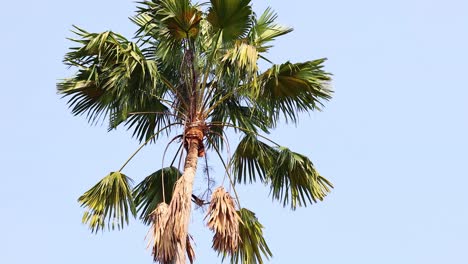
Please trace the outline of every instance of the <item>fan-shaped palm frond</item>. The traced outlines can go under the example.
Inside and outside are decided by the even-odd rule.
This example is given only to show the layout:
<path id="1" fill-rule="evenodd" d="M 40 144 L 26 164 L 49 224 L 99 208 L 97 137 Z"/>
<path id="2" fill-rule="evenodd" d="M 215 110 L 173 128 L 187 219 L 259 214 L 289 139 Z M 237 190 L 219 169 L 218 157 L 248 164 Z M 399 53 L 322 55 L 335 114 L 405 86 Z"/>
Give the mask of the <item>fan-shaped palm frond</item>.
<path id="1" fill-rule="evenodd" d="M 89 226 L 92 232 L 96 232 L 103 229 L 107 226 L 108 229 L 121 229 L 128 223 L 130 214 L 131 215 L 135 216 L 136 212 L 132 197 L 130 184 L 131 179 L 119 172 L 112 172 L 77 199 L 80 204 L 86 208 L 82 221 Z"/>
<path id="2" fill-rule="evenodd" d="M 238 211 L 241 221 L 239 225 L 239 229 L 240 241 L 238 250 L 232 254 L 230 262 L 233 264 L 245 263 L 252 264 L 260 264 L 264 263 L 263 258 L 269 259 L 272 255 L 272 254 L 263 236 L 263 227 L 258 220 L 253 212 L 247 209 L 243 208 Z"/>
<path id="3" fill-rule="evenodd" d="M 202 13 L 199 9 L 198 5 L 193 5 L 189 0 L 163 0 L 159 1 L 142 1 L 136 15 L 130 19 L 139 26 L 136 35 L 142 43 L 151 45 L 144 47 L 144 52 L 157 60 L 163 60 L 166 65 L 170 65 L 177 68 L 183 57 L 183 53 L 181 47 L 184 39 L 194 38 L 199 34 L 200 28 L 200 23 L 202 20 Z"/>
<path id="4" fill-rule="evenodd" d="M 272 47 L 267 44 L 279 36 L 284 35 L 292 31 L 292 29 L 287 27 L 282 26 L 275 23 L 277 16 L 269 7 L 257 20 L 255 15 L 251 16 L 251 23 L 249 31 L 246 37 L 241 39 L 235 40 L 230 46 L 226 45 L 225 50 L 222 56 L 222 68 L 229 69 L 223 73 L 237 77 L 235 78 L 238 85 L 239 82 L 246 83 L 250 83 L 250 85 L 257 85 L 258 65 L 257 61 L 260 58 L 270 61 L 260 53 L 267 52 L 270 47 Z"/>
<path id="5" fill-rule="evenodd" d="M 165 127 L 169 125 L 174 122 L 174 118 L 170 117 L 169 109 L 165 106 L 156 102 L 146 107 L 141 109 L 142 112 L 133 113 L 129 113 L 129 117 L 125 121 L 125 125 L 129 130 L 133 128 L 133 136 L 137 138 L 140 142 L 147 140 L 153 136 L 154 136 L 155 132 L 160 131 Z M 155 138 L 156 139 L 158 138 L 160 133 L 158 133 Z"/>
<path id="6" fill-rule="evenodd" d="M 278 151 L 267 144 L 258 140 L 255 134 L 247 133 L 239 143 L 232 159 L 232 167 L 238 183 L 247 183 L 247 178 L 251 184 L 251 182 L 255 182 L 258 176 L 260 181 L 267 182 L 272 167 L 273 167 L 278 155 Z"/>
<path id="7" fill-rule="evenodd" d="M 300 154 L 291 151 L 284 147 L 280 147 L 278 155 L 272 168 L 269 176 L 272 198 L 283 201 L 283 206 L 290 204 L 291 208 L 294 209 L 298 206 L 305 206 L 309 203 L 316 202 L 323 199 L 333 187 L 331 183 L 320 175 L 316 170 L 311 161 L 306 157 Z"/>
<path id="8" fill-rule="evenodd" d="M 298 63 L 294 64 L 289 62 L 279 65 L 275 65 L 262 74 L 259 78 L 260 86 L 260 90 L 256 92 L 258 96 L 257 101 L 271 116 L 275 122 L 282 116 L 288 120 L 296 123 L 298 119 L 298 113 L 316 110 L 320 110 L 322 105 L 322 100 L 330 100 L 332 92 L 329 86 L 330 74 L 322 70 L 325 59 L 321 59 L 302 63 Z"/>
<path id="9" fill-rule="evenodd" d="M 255 82 L 258 70 L 258 65 L 257 61 L 259 57 L 259 53 L 254 45 L 250 45 L 246 40 L 239 40 L 234 43 L 233 48 L 227 49 L 221 60 L 224 64 L 223 67 L 229 68 L 228 74 L 234 75 L 238 75 L 235 81 L 239 80 L 245 82 L 251 81 Z"/>
<path id="10" fill-rule="evenodd" d="M 226 127 L 232 127 L 236 132 L 240 131 L 243 132 L 256 133 L 260 130 L 264 132 L 268 132 L 268 128 L 270 124 L 268 117 L 265 113 L 261 112 L 262 108 L 250 104 L 246 99 L 244 100 L 238 96 L 231 95 L 224 100 L 215 105 L 208 117 L 210 121 L 210 131 L 215 133 L 206 135 L 211 139 L 210 141 L 216 144 L 216 147 L 221 150 L 223 149 L 222 140 L 219 138 Z M 211 144 L 207 144 L 207 148 L 211 148 Z M 222 93 L 218 97 L 223 98 Z"/>
<path id="11" fill-rule="evenodd" d="M 162 81 L 156 62 L 146 60 L 137 45 L 114 33 L 109 31 L 100 34 L 90 33 L 76 27 L 76 34 L 81 38 L 73 40 L 81 45 L 65 55 L 65 63 L 79 68 L 78 73 L 72 78 L 66 79 L 58 84 L 58 92 L 70 98 L 68 102 L 72 109 L 72 113 L 76 115 L 87 114 L 90 121 L 96 121 L 100 118 L 107 116 L 109 120 L 109 127 L 114 128 L 127 119 L 130 112 L 147 111 L 154 111 L 152 118 L 132 118 L 128 123 L 130 127 L 135 126 L 136 128 L 134 135 L 143 141 L 154 133 L 154 129 L 169 122 L 169 109 L 160 99 L 164 97 L 167 90 Z"/>
<path id="12" fill-rule="evenodd" d="M 269 51 L 267 50 L 273 46 L 267 44 L 272 41 L 276 38 L 291 32 L 293 29 L 288 27 L 282 26 L 275 22 L 277 18 L 277 14 L 273 12 L 271 8 L 267 8 L 258 19 L 255 19 L 251 30 L 248 35 L 249 43 L 256 47 L 257 51 L 262 53 Z"/>
<path id="13" fill-rule="evenodd" d="M 175 183 L 182 173 L 175 167 L 167 167 L 157 171 L 148 176 L 133 189 L 134 202 L 138 212 L 140 213 L 140 217 L 145 224 L 150 224 L 150 215 L 157 207 L 161 203 L 166 202 L 166 203 L 170 202 Z"/>
<path id="14" fill-rule="evenodd" d="M 172 38 L 180 40 L 186 38 L 192 38 L 198 35 L 199 28 L 199 24 L 201 20 L 202 12 L 195 7 L 191 5 L 190 1 L 186 0 L 160 0 L 161 9 L 157 11 L 162 17 L 161 22 L 164 23 L 168 31 Z"/>
<path id="15" fill-rule="evenodd" d="M 310 160 L 306 157 L 302 155 L 291 151 L 283 146 L 272 147 L 261 141 L 253 134 L 246 134 L 239 144 L 232 158 L 232 168 L 238 183 L 243 183 L 256 181 L 257 177 L 263 182 L 270 185 L 272 198 L 282 201 L 284 207 L 289 204 L 293 210 L 298 206 L 305 206 L 309 203 L 316 202 L 323 199 L 333 186 L 332 184 L 318 173 Z"/>
<path id="16" fill-rule="evenodd" d="M 222 108 L 220 109 L 226 118 L 224 120 L 225 124 L 230 124 L 235 130 L 243 132 L 247 131 L 256 133 L 260 130 L 264 132 L 268 132 L 268 128 L 270 124 L 268 118 L 265 113 L 261 112 L 262 108 L 258 108 L 254 105 L 250 105 L 246 102 L 244 103 L 239 100 L 235 98 L 225 101 Z"/>
<path id="17" fill-rule="evenodd" d="M 250 3 L 250 0 L 211 0 L 211 5 L 208 11 L 207 20 L 210 22 L 214 29 L 222 32 L 222 39 L 226 42 L 244 37 L 247 33 L 251 25 L 251 17 L 253 13 Z"/>

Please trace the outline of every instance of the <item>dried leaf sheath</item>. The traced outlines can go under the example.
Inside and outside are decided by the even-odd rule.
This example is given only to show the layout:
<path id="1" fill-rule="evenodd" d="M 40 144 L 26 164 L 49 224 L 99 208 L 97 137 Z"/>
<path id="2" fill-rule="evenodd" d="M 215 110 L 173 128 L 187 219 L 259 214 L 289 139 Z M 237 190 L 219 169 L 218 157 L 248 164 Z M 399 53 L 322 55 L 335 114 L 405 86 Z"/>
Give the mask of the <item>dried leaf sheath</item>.
<path id="1" fill-rule="evenodd" d="M 214 233 L 212 248 L 219 252 L 232 254 L 237 251 L 239 240 L 239 223 L 240 219 L 236 211 L 234 201 L 230 195 L 225 191 L 223 187 L 219 187 L 213 192 L 211 202 L 207 213 L 208 221 L 207 225 Z"/>
<path id="2" fill-rule="evenodd" d="M 171 232 L 171 230 L 166 229 L 166 225 L 169 217 L 169 208 L 168 204 L 164 203 L 160 203 L 154 211 L 150 215 L 152 221 L 152 225 L 148 235 L 151 235 L 150 240 L 148 246 L 152 245 L 152 252 L 154 261 L 164 264 L 169 264 L 173 258 L 175 254 L 176 250 L 174 245 L 165 241 L 166 231 Z"/>
<path id="3" fill-rule="evenodd" d="M 194 139 L 190 139 L 188 145 L 188 151 L 183 175 L 177 181 L 175 185 L 172 198 L 168 210 L 169 215 L 167 220 L 163 239 L 164 247 L 170 254 L 174 253 L 171 259 L 177 264 L 180 263 L 185 263 L 187 246 L 186 240 L 188 235 L 188 227 L 190 218 L 192 189 L 197 167 L 199 144 L 198 140 Z M 172 247 L 174 247 L 175 251 L 171 252 Z"/>

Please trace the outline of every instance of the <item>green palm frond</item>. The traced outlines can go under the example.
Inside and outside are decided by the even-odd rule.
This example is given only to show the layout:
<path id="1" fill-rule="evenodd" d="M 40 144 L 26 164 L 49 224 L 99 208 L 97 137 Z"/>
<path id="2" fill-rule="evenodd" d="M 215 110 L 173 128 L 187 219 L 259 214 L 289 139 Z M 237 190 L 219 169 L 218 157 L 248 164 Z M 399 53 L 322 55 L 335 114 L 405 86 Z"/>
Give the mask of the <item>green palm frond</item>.
<path id="1" fill-rule="evenodd" d="M 112 172 L 105 177 L 89 190 L 79 197 L 78 201 L 86 210 L 81 221 L 88 225 L 92 232 L 96 232 L 103 229 L 107 226 L 108 229 L 122 229 L 126 223 L 128 225 L 130 215 L 135 216 L 136 214 L 136 210 L 133 202 L 131 190 L 131 179 L 119 172 Z"/>
<path id="2" fill-rule="evenodd" d="M 149 104 L 143 108 L 139 108 L 141 112 L 134 113 L 129 113 L 129 117 L 125 121 L 125 126 L 129 129 L 133 129 L 133 136 L 137 138 L 140 142 L 147 140 L 155 134 L 155 131 L 160 131 L 163 127 L 167 126 L 175 121 L 170 115 L 170 112 L 168 108 L 157 100 L 154 100 L 153 103 Z M 152 98 L 148 98 L 149 103 Z M 156 135 L 156 140 L 159 135 Z M 166 132 L 170 131 L 168 129 Z"/>
<path id="3" fill-rule="evenodd" d="M 231 161 L 233 171 L 238 183 L 254 182 L 258 179 L 262 182 L 270 185 L 272 198 L 276 200 L 282 201 L 284 207 L 289 204 L 293 210 L 298 206 L 305 206 L 310 203 L 321 201 L 333 187 L 332 184 L 318 173 L 310 160 L 306 157 L 302 155 L 291 151 L 283 146 L 272 147 L 262 141 L 258 140 L 257 136 L 251 133 L 247 133 L 237 146 Z"/>
<path id="4" fill-rule="evenodd" d="M 218 34 L 213 34 L 214 30 L 211 24 L 206 19 L 202 19 L 200 22 L 199 34 L 197 38 L 197 46 L 202 54 L 207 54 L 214 55 L 216 50 L 218 50 L 221 46 L 222 40 L 220 40 L 220 36 L 218 31 Z"/>
<path id="5" fill-rule="evenodd" d="M 249 43 L 245 41 L 240 40 L 235 42 L 233 48 L 227 50 L 222 59 L 222 61 L 226 61 L 233 67 L 237 67 L 249 74 L 253 74 L 257 72 L 258 68 L 257 62 L 258 56 L 258 52 L 255 46 L 249 45 Z"/>
<path id="6" fill-rule="evenodd" d="M 199 28 L 199 24 L 202 18 L 202 12 L 199 10 L 197 5 L 192 5 L 190 1 L 186 0 L 161 0 L 159 1 L 146 1 L 140 2 L 141 6 L 139 6 L 135 16 L 129 19 L 139 26 L 136 36 L 151 36 L 157 39 L 161 37 L 167 38 L 171 38 L 175 40 L 180 40 L 186 38 L 193 38 L 198 34 Z"/>
<path id="7" fill-rule="evenodd" d="M 140 45 L 143 53 L 146 58 L 156 60 L 164 58 L 161 54 L 168 51 L 161 48 L 163 46 L 169 47 L 172 46 L 171 41 L 167 40 L 165 35 L 167 31 L 161 21 L 164 17 L 157 12 L 162 8 L 159 1 L 145 1 L 137 3 L 141 4 L 137 8 L 136 15 L 129 19 L 138 26 L 137 30 L 135 33 L 135 37 Z M 178 52 L 171 55 L 180 54 L 176 57 L 181 57 L 181 52 Z"/>
<path id="8" fill-rule="evenodd" d="M 280 146 L 278 156 L 273 166 L 269 176 L 272 198 L 278 200 L 283 201 L 283 206 L 290 204 L 291 209 L 296 209 L 297 206 L 305 206 L 309 203 L 320 201 L 330 192 L 330 188 L 334 188 L 332 184 L 318 173 L 310 160 L 306 157 L 300 154 L 291 151 L 287 148 Z"/>
<path id="9" fill-rule="evenodd" d="M 250 0 L 211 0 L 211 5 L 208 10 L 207 20 L 211 23 L 213 29 L 218 30 L 222 32 L 222 39 L 227 42 L 241 38 L 245 36 L 251 26 L 251 17 L 253 14 L 250 4 Z"/>
<path id="10" fill-rule="evenodd" d="M 202 18 L 202 13 L 196 6 L 192 6 L 189 0 L 160 0 L 161 9 L 157 11 L 162 17 L 161 22 L 164 23 L 168 31 L 172 38 L 180 40 L 186 38 L 192 38 L 198 35 L 199 29 L 199 24 Z"/>
<path id="11" fill-rule="evenodd" d="M 307 112 L 315 110 L 320 110 L 323 105 L 322 101 L 331 99 L 332 91 L 329 85 L 331 78 L 329 73 L 322 70 L 324 59 L 317 60 L 294 64 L 289 62 L 279 65 L 275 65 L 269 69 L 259 77 L 260 87 L 260 91 L 254 91 L 259 105 L 263 107 L 267 113 L 268 111 L 275 122 L 282 116 L 287 120 L 297 123 L 299 112 Z"/>
<path id="12" fill-rule="evenodd" d="M 181 176 L 181 172 L 176 167 L 166 167 L 155 172 L 148 176 L 133 189 L 134 202 L 138 212 L 140 213 L 140 217 L 145 224 L 149 224 L 151 220 L 149 217 L 159 204 L 163 202 L 169 203 L 171 201 L 173 189 L 177 179 Z"/>
<path id="13" fill-rule="evenodd" d="M 137 10 L 135 16 L 128 18 L 138 27 L 135 33 L 135 37 L 141 41 L 145 42 L 146 39 L 157 35 L 158 26 L 155 22 L 156 11 L 158 6 L 158 4 L 152 1 L 141 1 L 143 2 L 138 2 L 139 6 L 137 6 Z"/>
<path id="14" fill-rule="evenodd" d="M 290 33 L 294 29 L 276 24 L 277 14 L 273 12 L 271 8 L 267 8 L 264 12 L 258 19 L 254 20 L 253 26 L 249 34 L 248 38 L 250 43 L 255 46 L 258 52 L 267 52 L 272 46 L 267 44 L 272 41 L 277 37 Z"/>
<path id="15" fill-rule="evenodd" d="M 263 236 L 263 227 L 256 217 L 254 213 L 247 209 L 243 208 L 238 211 L 241 220 L 239 223 L 239 232 L 240 240 L 238 250 L 232 254 L 230 262 L 232 264 L 237 264 L 241 263 L 248 264 L 263 264 L 263 256 L 267 259 L 273 256 Z"/>
<path id="16" fill-rule="evenodd" d="M 255 46 L 251 45 L 245 40 L 238 40 L 233 43 L 232 47 L 227 48 L 224 54 L 221 59 L 222 65 L 220 69 L 224 70 L 221 73 L 222 78 L 226 80 L 231 79 L 233 80 L 233 84 L 229 85 L 235 88 L 241 83 L 251 83 L 255 85 L 258 74 L 258 62 L 259 54 Z"/>
<path id="17" fill-rule="evenodd" d="M 212 106 L 213 110 L 209 113 L 209 117 L 212 123 L 228 123 L 245 130 L 255 132 L 259 129 L 263 131 L 267 132 L 269 125 L 268 117 L 265 113 L 261 112 L 262 108 L 257 107 L 246 99 L 245 100 L 238 94 L 227 94 L 221 93 L 216 95 L 216 99 L 212 102 L 216 103 Z"/>
<path id="18" fill-rule="evenodd" d="M 114 128 L 128 119 L 130 113 L 146 111 L 158 112 L 149 117 L 147 116 L 139 117 L 132 115 L 126 124 L 130 127 L 136 127 L 134 134 L 141 141 L 152 135 L 157 127 L 167 124 L 169 109 L 158 99 L 164 97 L 168 89 L 163 85 L 156 61 L 146 60 L 137 45 L 127 40 L 123 37 L 110 31 L 98 34 L 90 33 L 76 27 L 76 33 L 80 38 L 72 41 L 79 43 L 79 47 L 73 48 L 65 57 L 65 63 L 78 69 L 78 73 L 72 78 L 63 80 L 57 87 L 59 93 L 69 98 L 68 103 L 75 115 L 87 114 L 89 121 L 96 121 L 104 117 L 109 118 L 109 129 Z"/>
<path id="19" fill-rule="evenodd" d="M 136 36 L 143 45 L 148 44 L 143 49 L 144 53 L 158 60 L 164 61 L 166 65 L 171 65 L 172 67 L 178 67 L 183 57 L 181 46 L 183 39 L 192 39 L 198 36 L 200 29 L 200 23 L 202 20 L 202 13 L 197 5 L 193 5 L 189 0 L 162 0 L 160 1 L 142 1 L 136 15 L 130 19 L 139 26 Z"/>
<path id="20" fill-rule="evenodd" d="M 209 150 L 215 150 L 221 151 L 224 149 L 225 145 L 224 131 L 224 126 L 210 126 L 205 136 L 206 140 L 204 143 L 205 148 Z"/>
<path id="21" fill-rule="evenodd" d="M 265 132 L 268 132 L 268 128 L 260 121 L 256 122 L 253 120 L 260 120 L 261 115 L 256 114 L 255 110 L 251 108 L 247 107 L 240 107 L 237 109 L 230 109 L 230 116 L 225 121 L 222 117 L 225 109 L 218 112 L 213 113 L 211 121 L 213 125 L 210 126 L 205 137 L 209 138 L 205 145 L 208 149 L 212 149 L 214 146 L 214 149 L 223 150 L 224 148 L 225 139 L 223 137 L 227 128 L 233 128 L 234 132 L 239 132 L 256 133 L 260 127 L 260 129 Z M 245 122 L 250 119 L 253 122 Z M 238 113 L 233 113 L 235 111 Z"/>
<path id="22" fill-rule="evenodd" d="M 255 84 L 258 73 L 258 65 L 257 61 L 261 57 L 269 61 L 259 53 L 267 52 L 271 46 L 267 45 L 277 37 L 289 33 L 293 29 L 282 26 L 275 23 L 277 16 L 269 7 L 260 17 L 258 20 L 252 15 L 252 25 L 248 34 L 245 38 L 240 39 L 227 46 L 223 55 L 222 56 L 223 67 L 228 67 L 231 74 L 235 74 L 239 75 L 238 79 L 245 83 L 250 82 L 251 84 Z"/>
<path id="23" fill-rule="evenodd" d="M 270 123 L 266 114 L 261 112 L 262 108 L 258 108 L 254 105 L 241 97 L 237 93 L 230 96 L 221 92 L 214 97 L 218 99 L 213 101 L 217 104 L 216 105 L 212 105 L 213 109 L 208 116 L 211 126 L 208 134 L 207 135 L 210 139 L 206 146 L 211 149 L 211 143 L 216 144 L 216 148 L 222 150 L 223 148 L 223 143 L 220 137 L 226 127 L 232 127 L 236 132 L 240 131 L 243 132 L 247 131 L 255 133 L 260 130 L 267 133 Z M 220 99 L 224 97 L 224 101 Z"/>
<path id="24" fill-rule="evenodd" d="M 134 129 L 133 136 L 135 137 L 141 142 L 147 140 L 153 136 L 155 132 L 166 126 L 170 123 L 170 118 L 167 116 L 149 112 L 151 113 L 143 114 L 131 115 L 126 121 L 126 126 L 130 129 Z M 157 136 L 153 138 L 157 139 L 159 135 L 155 135 Z"/>
<path id="25" fill-rule="evenodd" d="M 271 168 L 273 167 L 278 155 L 278 151 L 261 141 L 252 133 L 247 133 L 239 143 L 232 158 L 232 167 L 238 183 L 247 183 L 247 178 L 250 183 L 255 182 L 258 176 L 260 181 L 267 182 L 268 180 Z"/>

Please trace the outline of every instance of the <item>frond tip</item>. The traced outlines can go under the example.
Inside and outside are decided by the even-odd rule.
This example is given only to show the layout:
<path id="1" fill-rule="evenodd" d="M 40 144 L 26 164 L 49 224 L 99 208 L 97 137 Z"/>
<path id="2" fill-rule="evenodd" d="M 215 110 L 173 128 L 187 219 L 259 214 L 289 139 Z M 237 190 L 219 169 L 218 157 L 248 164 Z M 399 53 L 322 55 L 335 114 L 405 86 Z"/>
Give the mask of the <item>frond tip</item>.
<path id="1" fill-rule="evenodd" d="M 272 116 L 275 125 L 282 115 L 286 120 L 297 124 L 299 117 L 299 113 L 304 112 L 306 113 L 322 109 L 324 101 L 331 99 L 333 92 L 330 85 L 331 75 L 323 70 L 325 58 L 301 63 L 295 63 L 287 62 L 280 65 L 274 65 L 269 69 L 260 75 L 261 89 L 258 93 L 257 100 L 260 106 Z"/>
<path id="2" fill-rule="evenodd" d="M 239 216 L 241 221 L 239 227 L 240 242 L 238 250 L 232 254 L 230 263 L 233 264 L 243 263 L 256 264 L 262 264 L 263 262 L 262 255 L 267 259 L 273 256 L 263 236 L 263 227 L 258 220 L 253 212 L 247 209 L 243 208 L 237 212 Z"/>
<path id="3" fill-rule="evenodd" d="M 273 199 L 283 202 L 283 206 L 290 205 L 291 209 L 295 209 L 299 206 L 304 206 L 323 200 L 330 191 L 333 186 L 329 181 L 319 174 L 310 159 L 303 155 L 292 151 L 286 147 L 278 146 L 272 147 L 261 141 L 253 134 L 246 134 L 239 144 L 233 156 L 232 163 L 233 171 L 238 183 L 255 182 L 258 177 L 260 181 L 270 186 L 270 193 Z"/>
<path id="4" fill-rule="evenodd" d="M 284 147 L 280 147 L 275 165 L 272 170 L 270 178 L 271 195 L 273 199 L 283 201 L 283 206 L 290 204 L 293 211 L 298 206 L 305 206 L 309 203 L 315 203 L 320 200 L 321 202 L 331 190 L 333 186 L 328 180 L 321 176 L 315 168 L 312 162 L 305 156 L 290 150 Z"/>
<path id="5" fill-rule="evenodd" d="M 269 172 L 275 164 L 277 153 L 276 149 L 257 139 L 259 138 L 254 134 L 250 133 L 245 135 L 243 139 L 239 143 L 233 157 L 232 161 L 234 174 L 237 176 L 237 182 L 240 183 L 255 182 L 259 178 L 261 182 L 266 182 L 269 176 Z"/>
<path id="6" fill-rule="evenodd" d="M 86 207 L 87 209 L 84 214 L 82 220 L 83 223 L 88 225 L 92 232 L 96 232 L 103 229 L 107 226 L 108 229 L 122 229 L 125 224 L 128 224 L 129 220 L 129 214 L 135 217 L 136 211 L 133 202 L 130 183 L 131 179 L 120 172 L 112 172 L 105 177 L 89 190 L 79 197 L 78 201 L 82 207 Z"/>
<path id="7" fill-rule="evenodd" d="M 236 211 L 234 201 L 227 191 L 225 191 L 223 187 L 218 187 L 213 193 L 207 215 L 208 219 L 208 223 L 207 224 L 210 229 L 215 232 L 213 239 L 213 249 L 220 253 L 228 254 L 232 254 L 237 251 L 239 240 L 239 224 L 240 218 Z"/>
<path id="8" fill-rule="evenodd" d="M 129 129 L 134 129 L 134 136 L 142 141 L 152 136 L 156 130 L 161 128 L 169 123 L 169 110 L 160 99 L 166 90 L 156 61 L 147 59 L 138 45 L 122 36 L 110 31 L 99 33 L 90 33 L 75 26 L 75 33 L 78 39 L 70 39 L 79 45 L 72 47 L 65 57 L 63 63 L 78 70 L 73 77 L 62 80 L 56 85 L 58 93 L 68 98 L 68 104 L 73 115 L 86 115 L 90 124 L 95 124 L 99 121 L 109 119 L 109 129 L 113 129 L 124 122 Z M 155 112 L 152 114 L 133 115 L 133 112 Z"/>

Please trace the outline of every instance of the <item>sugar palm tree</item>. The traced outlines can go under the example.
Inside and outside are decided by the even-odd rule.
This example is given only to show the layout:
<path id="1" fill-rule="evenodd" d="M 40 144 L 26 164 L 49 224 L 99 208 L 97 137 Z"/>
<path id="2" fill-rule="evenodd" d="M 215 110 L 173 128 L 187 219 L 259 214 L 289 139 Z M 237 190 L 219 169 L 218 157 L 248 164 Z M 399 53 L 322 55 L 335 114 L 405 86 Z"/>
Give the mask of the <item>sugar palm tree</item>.
<path id="1" fill-rule="evenodd" d="M 263 263 L 263 257 L 269 258 L 271 253 L 263 237 L 261 225 L 253 212 L 241 206 L 235 188 L 239 185 L 259 181 L 270 187 L 272 198 L 293 209 L 322 200 L 330 190 L 332 184 L 321 176 L 308 158 L 264 137 L 282 120 L 297 124 L 301 112 L 319 111 L 324 101 L 331 98 L 330 75 L 323 70 L 324 59 L 296 63 L 288 62 L 276 65 L 266 57 L 273 40 L 293 30 L 275 23 L 277 15 L 269 8 L 260 15 L 253 13 L 250 0 L 212 0 L 207 3 L 199 4 L 186 0 L 154 0 L 141 2 L 132 20 L 138 27 L 133 42 L 114 32 L 90 33 L 78 27 L 74 29 L 76 45 L 65 56 L 64 63 L 78 70 L 72 77 L 61 81 L 57 87 L 58 93 L 66 97 L 73 115 L 85 115 L 91 123 L 108 120 L 109 130 L 125 125 L 142 144 L 129 160 L 145 145 L 159 142 L 164 139 L 179 146 L 170 166 L 157 170 L 132 188 L 132 180 L 121 172 L 128 161 L 118 170 L 109 174 L 79 198 L 79 202 L 86 208 L 82 221 L 94 232 L 104 229 L 122 229 L 128 222 L 130 217 L 138 214 L 144 223 L 151 225 L 152 244 L 154 260 L 161 263 L 185 263 L 187 258 L 193 263 L 194 254 L 188 229 L 192 203 L 208 207 L 207 224 L 214 233 L 213 248 L 233 263 Z M 222 186 L 211 192 L 211 203 L 194 194 L 193 189 L 199 159 L 206 156 L 209 151 L 221 159 L 226 173 L 228 189 L 235 193 L 234 198 Z M 226 130 L 241 134 L 242 137 L 231 157 L 226 150 L 229 145 Z M 262 72 L 258 64 L 261 59 L 272 65 Z"/>

